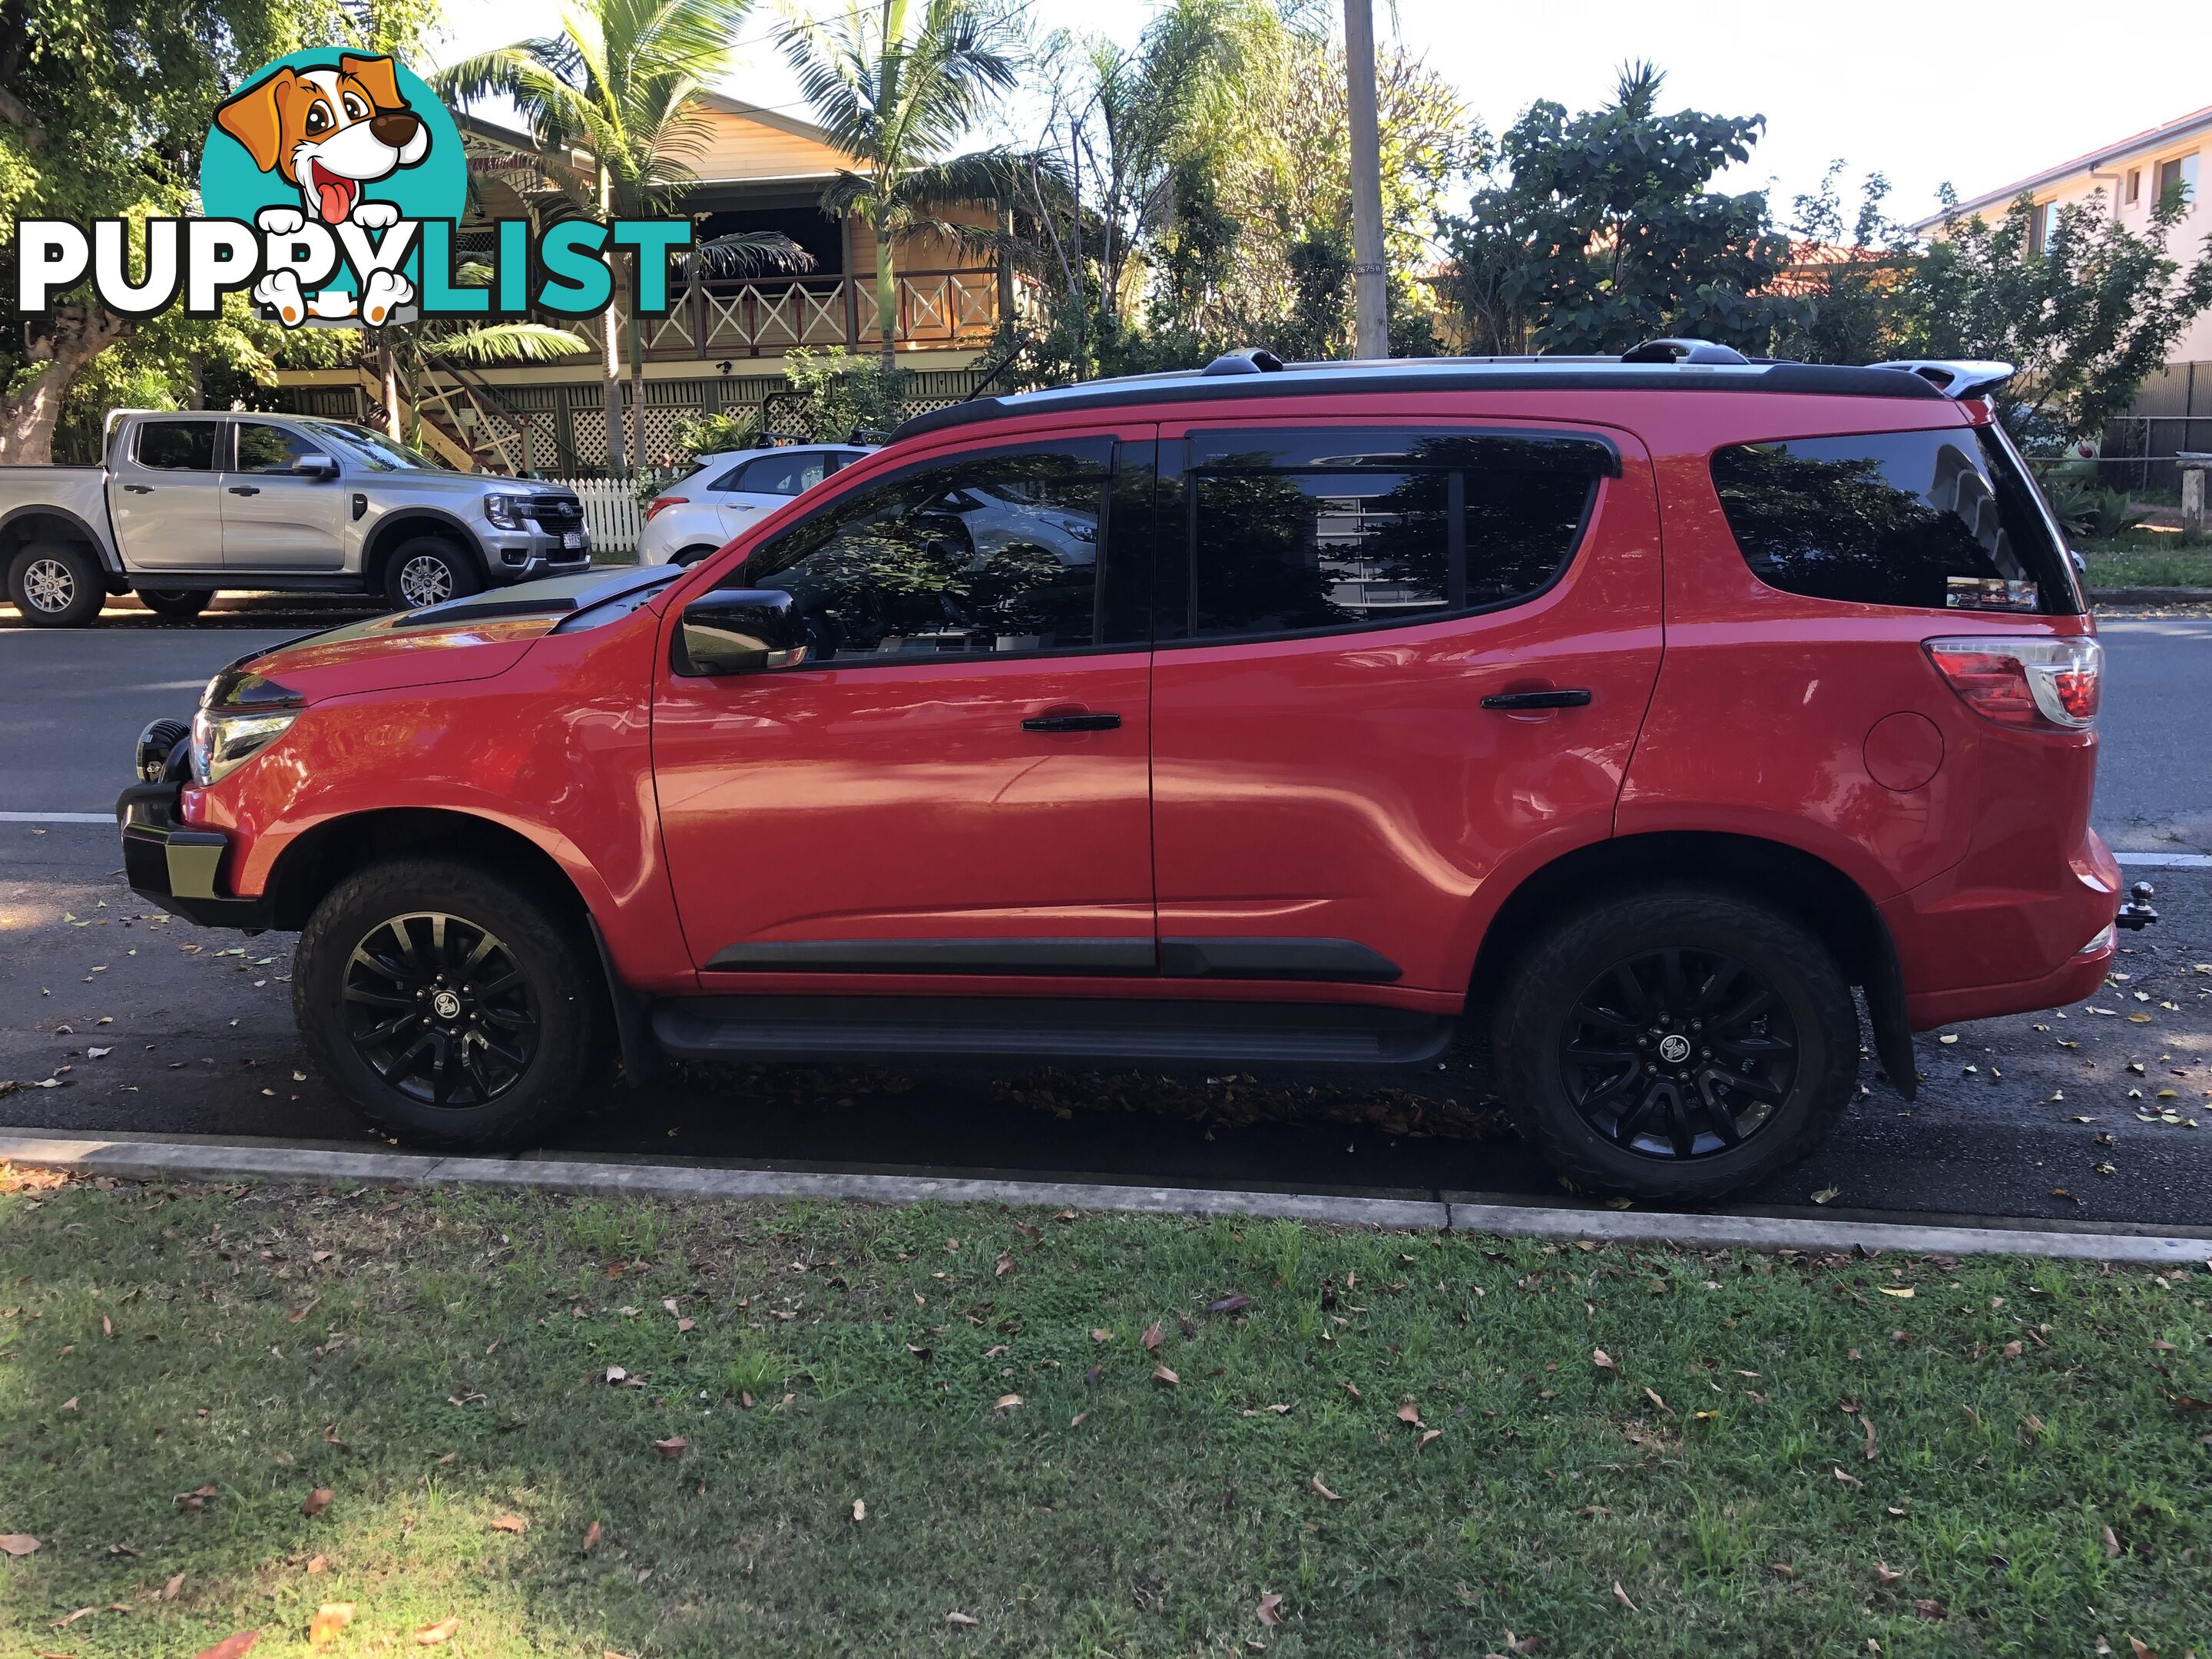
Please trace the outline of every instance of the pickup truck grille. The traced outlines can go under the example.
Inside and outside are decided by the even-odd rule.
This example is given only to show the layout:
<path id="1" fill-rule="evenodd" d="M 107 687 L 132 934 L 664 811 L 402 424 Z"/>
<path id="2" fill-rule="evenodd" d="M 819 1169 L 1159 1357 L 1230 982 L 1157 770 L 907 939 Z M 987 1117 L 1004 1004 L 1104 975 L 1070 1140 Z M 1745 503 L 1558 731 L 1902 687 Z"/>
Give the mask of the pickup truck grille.
<path id="1" fill-rule="evenodd" d="M 583 528 L 585 520 L 580 501 L 575 496 L 543 495 L 531 497 L 524 511 L 548 534 L 558 534 Z"/>

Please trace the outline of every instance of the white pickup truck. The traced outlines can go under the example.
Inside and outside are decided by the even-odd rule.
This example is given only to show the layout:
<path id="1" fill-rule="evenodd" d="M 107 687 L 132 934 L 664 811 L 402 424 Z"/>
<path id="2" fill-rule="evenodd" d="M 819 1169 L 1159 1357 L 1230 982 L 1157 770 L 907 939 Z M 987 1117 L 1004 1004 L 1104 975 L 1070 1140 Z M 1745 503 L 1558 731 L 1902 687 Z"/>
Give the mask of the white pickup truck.
<path id="1" fill-rule="evenodd" d="M 337 421 L 279 414 L 118 411 L 109 417 L 103 466 L 0 466 L 0 562 L 8 599 L 32 625 L 82 627 L 97 620 L 106 595 L 134 592 L 152 610 L 174 617 L 197 615 L 219 589 L 378 594 L 394 609 L 411 609 L 497 585 L 586 569 L 591 554 L 580 500 L 562 486 L 453 471 L 371 429 Z"/>

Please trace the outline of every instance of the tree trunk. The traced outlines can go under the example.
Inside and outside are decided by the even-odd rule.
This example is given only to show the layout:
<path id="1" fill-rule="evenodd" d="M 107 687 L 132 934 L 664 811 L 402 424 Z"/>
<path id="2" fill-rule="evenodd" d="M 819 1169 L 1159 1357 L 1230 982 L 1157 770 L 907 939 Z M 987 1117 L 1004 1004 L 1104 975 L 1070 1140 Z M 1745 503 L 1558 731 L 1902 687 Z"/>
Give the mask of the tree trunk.
<path id="1" fill-rule="evenodd" d="M 642 323 L 635 318 L 629 333 L 628 350 L 631 389 L 632 452 L 639 470 L 645 471 L 652 465 L 647 446 L 645 382 L 642 368 Z M 631 253 L 632 264 L 643 255 L 641 250 Z M 635 292 L 634 274 L 632 292 Z"/>
<path id="2" fill-rule="evenodd" d="M 603 319 L 603 380 L 608 471 L 612 477 L 626 477 L 630 471 L 624 432 L 619 338 L 621 325 L 619 289 L 613 288 Z M 599 173 L 600 215 L 603 221 L 612 220 L 612 180 L 607 168 L 601 167 Z"/>
<path id="3" fill-rule="evenodd" d="M 132 332 L 133 322 L 94 304 L 71 303 L 56 307 L 48 327 L 31 339 L 28 356 L 32 363 L 40 365 L 30 377 L 0 398 L 0 465 L 50 465 L 54 430 L 66 393 L 82 368 L 101 352 Z"/>
<path id="4" fill-rule="evenodd" d="M 876 252 L 878 325 L 883 368 L 887 374 L 894 368 L 896 297 L 895 270 L 890 230 L 880 221 L 876 224 L 877 245 Z"/>
<path id="5" fill-rule="evenodd" d="M 378 353 L 382 401 L 385 408 L 386 433 L 396 442 L 404 443 L 407 441 L 401 417 L 401 399 L 396 355 L 387 338 L 380 340 Z"/>

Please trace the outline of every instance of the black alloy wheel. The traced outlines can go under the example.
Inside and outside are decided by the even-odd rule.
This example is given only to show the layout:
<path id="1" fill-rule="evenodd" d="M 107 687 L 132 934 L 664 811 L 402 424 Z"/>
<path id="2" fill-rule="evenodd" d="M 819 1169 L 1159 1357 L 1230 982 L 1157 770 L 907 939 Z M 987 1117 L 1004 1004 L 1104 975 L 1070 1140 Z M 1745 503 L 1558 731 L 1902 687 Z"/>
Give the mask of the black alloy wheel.
<path id="1" fill-rule="evenodd" d="M 1717 951 L 1671 947 L 1644 951 L 1615 963 L 1588 986 L 1563 1023 L 1558 1055 L 1562 1084 L 1583 1121 L 1616 1147 L 1642 1158 L 1662 1160 L 1698 1160 L 1734 1149 L 1766 1127 L 1796 1082 L 1799 1046 L 1787 1006 L 1750 967 Z"/>
<path id="2" fill-rule="evenodd" d="M 343 981 L 348 1035 L 356 1054 L 386 1085 L 416 1103 L 440 1109 L 479 1108 L 501 1097 L 525 1076 L 541 1044 L 541 1009 L 529 975 L 514 951 L 495 933 L 466 918 L 434 910 L 392 916 L 373 926 L 353 948 Z"/>

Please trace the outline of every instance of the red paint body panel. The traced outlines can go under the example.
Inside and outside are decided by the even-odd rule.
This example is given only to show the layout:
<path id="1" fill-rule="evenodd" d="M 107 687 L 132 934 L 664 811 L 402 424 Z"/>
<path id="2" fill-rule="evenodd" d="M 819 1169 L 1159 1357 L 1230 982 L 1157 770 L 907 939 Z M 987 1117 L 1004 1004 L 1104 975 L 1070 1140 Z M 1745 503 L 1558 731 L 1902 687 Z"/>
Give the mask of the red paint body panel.
<path id="1" fill-rule="evenodd" d="M 544 617 L 410 630 L 381 620 L 276 652 L 259 666 L 311 704 L 284 738 L 218 785 L 185 792 L 185 817 L 232 837 L 221 881 L 230 894 L 258 896 L 301 836 L 357 813 L 408 807 L 468 814 L 508 828 L 544 851 L 575 883 L 629 984 L 655 994 L 720 992 L 1329 1000 L 1453 1012 L 1498 906 L 1557 857 L 1620 835 L 1712 830 L 1775 841 L 1827 861 L 1873 900 L 1892 931 L 1916 1025 L 2045 1006 L 2092 989 L 2111 952 L 2079 953 L 2114 917 L 2120 877 L 2089 824 L 2094 733 L 2005 729 L 1972 712 L 1928 662 L 1922 641 L 1947 634 L 2086 634 L 2087 618 L 1911 611 L 1798 598 L 1759 583 L 1729 537 L 1710 476 L 1716 446 L 1781 438 L 1971 424 L 1973 407 L 1930 400 L 1559 389 L 1325 397 L 1121 409 L 1073 426 L 1066 410 L 913 440 L 857 463 L 684 575 L 643 610 L 607 627 L 550 635 Z M 1624 454 L 1567 574 L 1537 599 L 1487 615 L 1357 633 L 1032 659 L 807 669 L 717 681 L 675 677 L 667 650 L 680 610 L 797 519 L 915 460 L 1050 434 L 1179 434 L 1202 424 L 1504 422 L 1608 433 Z M 1351 939 L 1399 965 L 1395 983 L 699 971 L 722 947 L 750 942 L 971 938 L 1144 939 L 1155 934 Z M 1478 708 L 1492 690 L 1589 687 L 1589 707 L 1515 716 Z M 1024 733 L 1025 716 L 1079 708 L 1121 714 L 1118 732 Z"/>

